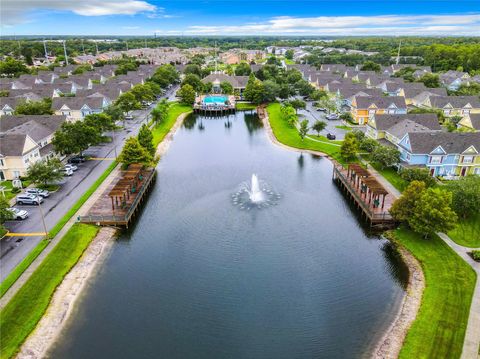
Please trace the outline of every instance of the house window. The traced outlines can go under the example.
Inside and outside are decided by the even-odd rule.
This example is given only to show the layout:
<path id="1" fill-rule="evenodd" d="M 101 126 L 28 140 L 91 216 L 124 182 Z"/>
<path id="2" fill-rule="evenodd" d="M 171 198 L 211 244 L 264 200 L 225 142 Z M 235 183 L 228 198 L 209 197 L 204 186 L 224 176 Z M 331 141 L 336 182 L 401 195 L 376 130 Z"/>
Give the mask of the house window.
<path id="1" fill-rule="evenodd" d="M 3 159 L 0 159 L 0 166 L 3 166 L 1 167 L 5 166 L 4 161 Z"/>
<path id="2" fill-rule="evenodd" d="M 473 156 L 464 156 L 462 162 L 462 163 L 467 164 L 473 163 Z"/>
<path id="3" fill-rule="evenodd" d="M 444 110 L 444 114 L 447 115 L 449 115 L 451 112 L 451 110 Z"/>
<path id="4" fill-rule="evenodd" d="M 462 112 L 465 116 L 466 115 L 470 114 L 470 110 L 468 109 L 464 109 L 466 110 L 462 110 Z"/>
<path id="5" fill-rule="evenodd" d="M 20 177 L 20 172 L 18 171 L 13 171 L 13 176 L 16 180 L 17 179 Z"/>
<path id="6" fill-rule="evenodd" d="M 441 156 L 431 156 L 430 161 L 431 164 L 438 164 L 442 163 L 443 157 Z"/>
<path id="7" fill-rule="evenodd" d="M 411 157 L 410 153 L 407 153 L 406 156 L 407 161 L 410 161 Z"/>
<path id="8" fill-rule="evenodd" d="M 478 167 L 474 169 L 474 174 L 479 175 L 480 175 L 480 167 Z"/>

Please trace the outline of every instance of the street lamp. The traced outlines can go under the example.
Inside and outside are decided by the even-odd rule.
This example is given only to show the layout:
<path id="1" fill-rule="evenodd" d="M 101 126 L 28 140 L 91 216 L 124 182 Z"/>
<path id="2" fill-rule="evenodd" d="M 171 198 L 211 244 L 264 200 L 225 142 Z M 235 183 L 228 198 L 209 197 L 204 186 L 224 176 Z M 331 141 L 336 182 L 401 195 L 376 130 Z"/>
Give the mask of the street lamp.
<path id="1" fill-rule="evenodd" d="M 42 220 L 45 236 L 48 237 L 48 233 L 46 225 L 45 220 L 44 214 L 42 206 L 40 202 L 40 198 L 39 196 L 39 200 L 38 204 Z"/>

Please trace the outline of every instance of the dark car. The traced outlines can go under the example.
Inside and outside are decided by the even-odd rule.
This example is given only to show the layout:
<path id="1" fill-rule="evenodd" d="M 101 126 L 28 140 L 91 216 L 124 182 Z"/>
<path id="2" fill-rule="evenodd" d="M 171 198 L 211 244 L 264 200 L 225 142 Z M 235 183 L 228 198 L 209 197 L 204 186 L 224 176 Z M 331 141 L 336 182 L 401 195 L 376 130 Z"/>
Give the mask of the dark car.
<path id="1" fill-rule="evenodd" d="M 330 133 L 328 133 L 326 137 L 327 137 L 327 139 L 331 140 L 335 140 L 336 138 L 336 136 L 334 134 Z"/>
<path id="2" fill-rule="evenodd" d="M 68 161 L 70 163 L 81 163 L 85 162 L 85 157 L 83 156 L 73 156 L 75 157 L 71 157 Z"/>

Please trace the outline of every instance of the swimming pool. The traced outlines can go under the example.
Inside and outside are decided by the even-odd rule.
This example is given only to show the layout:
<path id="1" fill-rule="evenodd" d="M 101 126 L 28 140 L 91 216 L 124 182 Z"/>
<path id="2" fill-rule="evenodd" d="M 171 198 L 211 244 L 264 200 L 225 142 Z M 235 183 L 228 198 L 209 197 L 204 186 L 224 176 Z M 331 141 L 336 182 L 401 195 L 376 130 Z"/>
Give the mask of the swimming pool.
<path id="1" fill-rule="evenodd" d="M 215 95 L 217 96 L 206 96 L 203 100 L 203 104 L 212 105 L 212 104 L 219 105 L 224 105 L 227 100 L 228 102 L 228 97 L 226 96 L 221 96 Z"/>

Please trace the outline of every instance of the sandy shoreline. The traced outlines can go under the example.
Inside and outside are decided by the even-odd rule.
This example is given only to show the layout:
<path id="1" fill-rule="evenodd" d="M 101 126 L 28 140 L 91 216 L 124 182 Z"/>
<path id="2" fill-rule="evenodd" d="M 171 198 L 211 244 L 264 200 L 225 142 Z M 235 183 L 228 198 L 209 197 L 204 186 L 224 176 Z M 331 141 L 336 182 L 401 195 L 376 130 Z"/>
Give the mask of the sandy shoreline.
<path id="1" fill-rule="evenodd" d="M 409 271 L 409 278 L 406 291 L 397 314 L 395 318 L 382 337 L 369 357 L 376 359 L 392 359 L 397 358 L 403 345 L 408 330 L 415 319 L 419 309 L 425 285 L 425 278 L 420 264 L 412 254 L 404 248 L 397 246 L 397 249 L 401 256 Z M 288 146 L 278 141 L 274 134 L 268 119 L 268 115 L 265 110 L 265 116 L 263 116 L 262 121 L 267 132 L 269 139 L 275 144 L 283 148 L 297 152 L 304 152 L 324 157 L 334 161 L 331 157 L 324 153 L 316 151 L 299 149 Z"/>
<path id="2" fill-rule="evenodd" d="M 46 312 L 39 322 L 34 330 L 25 341 L 21 348 L 17 358 L 22 359 L 32 359 L 43 358 L 60 334 L 67 321 L 80 294 L 91 278 L 94 271 L 103 261 L 107 256 L 114 242 L 116 229 L 108 227 L 103 227 L 99 231 L 75 266 L 70 271 L 65 277 L 60 285 L 56 289 Z"/>

